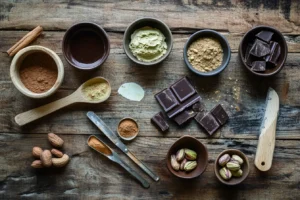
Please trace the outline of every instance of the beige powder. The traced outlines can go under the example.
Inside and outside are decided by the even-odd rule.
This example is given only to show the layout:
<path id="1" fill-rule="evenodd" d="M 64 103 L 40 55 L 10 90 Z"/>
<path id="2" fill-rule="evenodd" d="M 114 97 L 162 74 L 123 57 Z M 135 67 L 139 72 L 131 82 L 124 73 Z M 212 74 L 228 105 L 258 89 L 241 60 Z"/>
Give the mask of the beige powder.
<path id="1" fill-rule="evenodd" d="M 104 82 L 99 82 L 101 83 L 94 83 L 90 85 L 88 85 L 83 88 L 83 92 L 87 99 L 93 101 L 97 101 L 103 99 L 107 93 L 109 89 L 109 85 L 108 84 Z"/>
<path id="2" fill-rule="evenodd" d="M 212 38 L 200 38 L 192 43 L 189 47 L 187 53 L 189 62 L 190 62 L 193 67 L 197 70 L 201 72 L 209 72 L 214 70 L 220 66 L 222 62 L 223 56 L 223 52 L 222 48 L 220 44 L 216 39 Z"/>

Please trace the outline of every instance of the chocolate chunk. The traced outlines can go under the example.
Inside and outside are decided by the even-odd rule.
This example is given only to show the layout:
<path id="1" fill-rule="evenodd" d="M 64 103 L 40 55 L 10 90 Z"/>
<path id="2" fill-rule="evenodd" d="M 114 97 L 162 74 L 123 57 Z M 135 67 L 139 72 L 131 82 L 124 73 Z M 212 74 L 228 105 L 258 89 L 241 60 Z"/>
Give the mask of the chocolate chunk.
<path id="1" fill-rule="evenodd" d="M 254 44 L 248 44 L 247 49 L 246 47 L 245 57 L 244 61 L 247 63 L 248 63 L 250 56 L 250 51 L 253 45 Z M 251 61 L 250 65 L 252 63 Z"/>
<path id="2" fill-rule="evenodd" d="M 196 114 L 198 114 L 191 109 L 187 109 L 189 110 L 185 110 L 179 114 L 174 118 L 174 120 L 178 125 L 182 125 L 183 124 L 195 116 Z"/>
<path id="3" fill-rule="evenodd" d="M 272 64 L 276 66 L 277 65 L 277 61 L 281 53 L 281 49 L 279 44 L 277 42 L 271 41 L 270 44 L 270 54 L 265 57 L 266 62 L 272 63 Z"/>
<path id="4" fill-rule="evenodd" d="M 192 109 L 196 112 L 203 112 L 205 110 L 205 106 L 201 99 L 200 100 L 200 101 L 196 103 L 192 106 Z"/>
<path id="5" fill-rule="evenodd" d="M 255 61 L 252 63 L 252 67 L 251 70 L 253 71 L 260 72 L 264 72 L 266 69 L 266 62 L 264 61 Z"/>
<path id="6" fill-rule="evenodd" d="M 198 93 L 195 93 L 194 95 L 189 98 L 181 104 L 177 106 L 167 113 L 168 117 L 171 118 L 172 118 L 187 108 L 191 107 L 194 104 L 198 102 L 201 98 Z"/>
<path id="7" fill-rule="evenodd" d="M 203 112 L 198 112 L 196 116 L 194 118 L 199 124 L 200 122 L 200 121 L 205 115 L 205 111 L 201 111 Z"/>
<path id="8" fill-rule="evenodd" d="M 202 117 L 200 121 L 196 121 L 211 135 L 216 132 L 216 131 L 220 126 L 216 119 L 215 118 L 211 113 L 207 113 L 204 117 Z"/>
<path id="9" fill-rule="evenodd" d="M 171 86 L 171 88 L 174 93 L 179 100 L 181 102 L 182 102 L 191 96 L 196 92 L 194 88 L 191 84 L 187 78 L 188 77 L 185 77 L 179 80 Z"/>
<path id="10" fill-rule="evenodd" d="M 155 97 L 160 104 L 164 110 L 166 112 L 170 110 L 179 104 L 176 98 L 170 89 L 164 89 L 164 90 L 155 95 Z"/>
<path id="11" fill-rule="evenodd" d="M 255 42 L 252 47 L 250 51 L 250 54 L 257 57 L 262 57 L 267 55 L 270 54 L 270 48 L 269 44 L 266 43 L 258 39 L 256 39 Z"/>
<path id="12" fill-rule="evenodd" d="M 217 106 L 216 106 L 210 111 L 211 113 L 216 119 L 219 123 L 220 125 L 224 125 L 227 121 L 229 119 L 228 115 L 224 109 L 219 103 Z"/>
<path id="13" fill-rule="evenodd" d="M 151 118 L 151 122 L 155 125 L 162 131 L 164 132 L 165 131 L 169 129 L 169 126 L 164 117 L 162 113 L 163 112 L 160 112 L 158 113 Z"/>
<path id="14" fill-rule="evenodd" d="M 256 33 L 256 37 L 268 43 L 269 43 L 272 38 L 272 37 L 274 33 L 270 31 L 263 31 L 259 32 L 257 35 Z"/>

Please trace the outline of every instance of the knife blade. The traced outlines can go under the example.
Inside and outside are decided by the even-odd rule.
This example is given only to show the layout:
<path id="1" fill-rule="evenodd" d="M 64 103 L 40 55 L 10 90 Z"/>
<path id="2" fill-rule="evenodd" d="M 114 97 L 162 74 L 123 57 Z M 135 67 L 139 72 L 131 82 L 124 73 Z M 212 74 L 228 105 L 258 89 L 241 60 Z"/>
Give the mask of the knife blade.
<path id="1" fill-rule="evenodd" d="M 116 135 L 94 112 L 90 111 L 87 114 L 87 116 L 102 132 L 105 135 L 124 153 L 134 162 L 145 172 L 153 179 L 156 181 L 160 180 L 159 179 L 159 177 L 153 172 L 143 163 L 130 152 L 127 147 Z"/>
<path id="2" fill-rule="evenodd" d="M 256 154 L 254 163 L 257 168 L 262 171 L 267 171 L 271 168 L 272 164 L 274 150 L 275 146 L 276 130 L 277 121 L 279 109 L 279 98 L 275 90 L 271 88 L 269 88 L 266 100 L 266 107 L 263 120 L 261 125 L 259 139 Z"/>

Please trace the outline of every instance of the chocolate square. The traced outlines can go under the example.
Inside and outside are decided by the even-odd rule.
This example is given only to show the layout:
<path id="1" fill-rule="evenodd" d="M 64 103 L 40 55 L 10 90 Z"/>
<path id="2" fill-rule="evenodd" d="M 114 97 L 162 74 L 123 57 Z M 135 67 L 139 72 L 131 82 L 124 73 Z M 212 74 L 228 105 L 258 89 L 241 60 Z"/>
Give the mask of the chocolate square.
<path id="1" fill-rule="evenodd" d="M 219 123 L 220 125 L 224 125 L 227 121 L 229 118 L 228 114 L 226 112 L 223 107 L 219 104 L 216 106 L 210 111 L 211 113 L 216 119 Z"/>
<path id="2" fill-rule="evenodd" d="M 252 63 L 252 67 L 251 70 L 257 72 L 262 72 L 266 71 L 266 62 L 264 61 L 255 61 Z"/>
<path id="3" fill-rule="evenodd" d="M 274 33 L 270 31 L 264 31 L 266 30 L 262 31 L 257 34 L 256 33 L 256 37 L 268 43 L 269 43 L 272 38 L 272 37 Z"/>
<path id="4" fill-rule="evenodd" d="M 207 113 L 200 121 L 196 121 L 211 135 L 217 131 L 217 130 L 220 126 L 216 119 L 215 118 L 211 113 Z"/>
<path id="5" fill-rule="evenodd" d="M 196 115 L 196 114 L 198 114 L 191 109 L 187 109 L 189 110 L 185 110 L 179 114 L 174 118 L 174 121 L 179 125 L 181 125 L 185 123 Z"/>
<path id="6" fill-rule="evenodd" d="M 205 106 L 201 98 L 200 99 L 200 100 L 192 106 L 192 109 L 196 112 L 203 112 L 205 110 Z"/>
<path id="7" fill-rule="evenodd" d="M 187 78 L 188 77 L 185 77 L 179 80 L 170 87 L 176 96 L 179 100 L 181 102 L 185 101 L 188 98 L 193 95 L 196 91 L 195 89 L 191 84 Z"/>
<path id="8" fill-rule="evenodd" d="M 194 118 L 199 124 L 200 122 L 200 121 L 205 115 L 205 111 L 201 111 L 203 112 L 198 112 L 196 116 Z"/>
<path id="9" fill-rule="evenodd" d="M 165 131 L 169 129 L 169 126 L 164 117 L 162 113 L 163 112 L 160 112 L 156 114 L 151 118 L 151 122 L 156 126 L 162 131 L 164 132 Z"/>
<path id="10" fill-rule="evenodd" d="M 268 44 L 265 42 L 258 39 L 256 39 L 255 42 L 252 47 L 250 51 L 250 54 L 257 57 L 262 57 L 267 55 L 270 54 L 270 48 L 269 44 Z"/>
<path id="11" fill-rule="evenodd" d="M 155 95 L 155 97 L 160 104 L 164 110 L 166 112 L 170 110 L 179 104 L 176 98 L 170 89 L 164 89 L 164 90 Z"/>
<path id="12" fill-rule="evenodd" d="M 279 44 L 277 42 L 271 41 L 270 44 L 270 54 L 265 57 L 265 60 L 270 63 L 272 63 L 275 67 L 277 64 L 277 62 L 279 57 L 281 53 L 281 49 Z"/>

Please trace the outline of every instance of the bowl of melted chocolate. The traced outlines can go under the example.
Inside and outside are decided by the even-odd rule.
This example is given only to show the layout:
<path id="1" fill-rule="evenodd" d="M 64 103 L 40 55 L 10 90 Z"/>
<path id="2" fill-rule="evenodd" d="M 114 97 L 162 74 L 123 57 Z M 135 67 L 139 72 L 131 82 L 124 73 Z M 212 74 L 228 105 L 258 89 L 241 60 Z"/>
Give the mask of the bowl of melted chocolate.
<path id="1" fill-rule="evenodd" d="M 110 44 L 108 36 L 104 29 L 98 25 L 94 23 L 89 23 L 80 23 L 76 24 L 69 28 L 64 36 L 63 41 L 62 47 L 64 56 L 69 64 L 79 69 L 90 70 L 98 67 L 105 62 L 109 54 L 110 50 Z"/>

